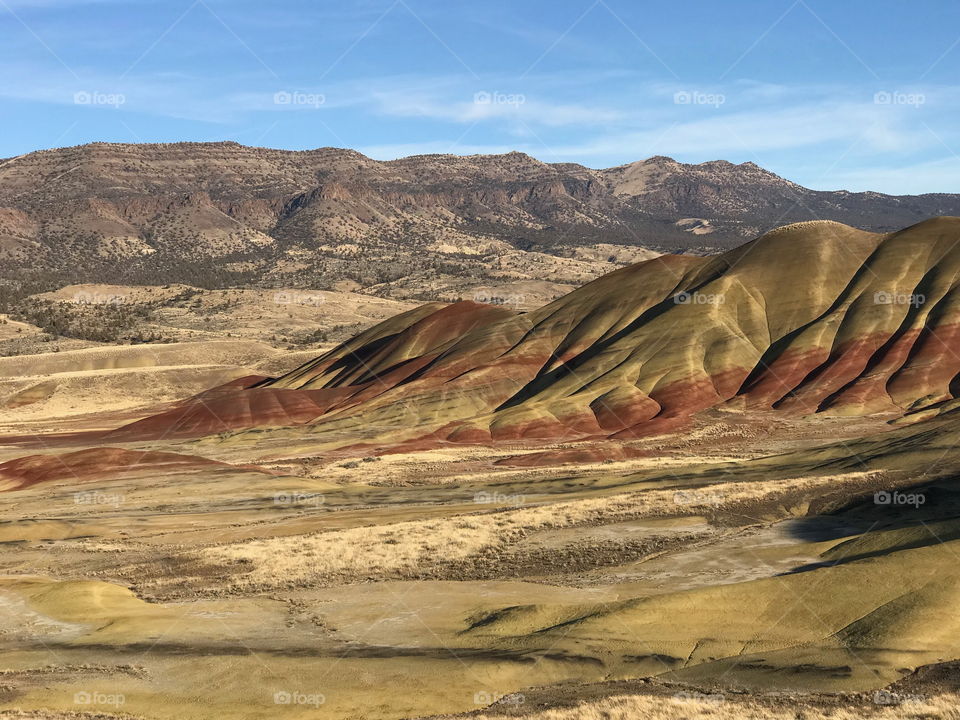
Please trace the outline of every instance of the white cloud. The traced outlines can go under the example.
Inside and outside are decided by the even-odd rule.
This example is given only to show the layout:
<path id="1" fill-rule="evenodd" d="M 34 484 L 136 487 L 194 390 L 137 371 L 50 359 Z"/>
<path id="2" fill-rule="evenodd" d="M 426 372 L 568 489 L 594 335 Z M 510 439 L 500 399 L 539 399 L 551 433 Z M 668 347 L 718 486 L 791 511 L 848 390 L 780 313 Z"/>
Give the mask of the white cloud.
<path id="1" fill-rule="evenodd" d="M 155 3 L 157 0 L 0 0 L 0 10 L 7 9 L 19 10 L 42 9 L 52 8 L 59 9 L 84 5 L 105 4 L 144 4 Z"/>
<path id="2" fill-rule="evenodd" d="M 583 105 L 549 102 L 526 93 L 499 89 L 494 86 L 488 88 L 464 92 L 460 97 L 445 101 L 420 93 L 404 91 L 374 92 L 370 97 L 377 112 L 400 117 L 420 117 L 460 123 L 471 123 L 494 120 L 522 121 L 550 127 L 559 127 L 571 125 L 592 126 L 623 121 L 626 113 L 597 105 Z"/>
<path id="3" fill-rule="evenodd" d="M 816 186 L 906 192 L 960 189 L 955 162 L 919 162 L 920 153 L 950 155 L 949 145 L 960 148 L 960 136 L 950 120 L 960 106 L 960 89 L 951 87 L 889 88 L 891 92 L 920 93 L 926 99 L 922 105 L 874 103 L 874 87 L 791 86 L 739 81 L 720 86 L 653 83 L 610 73 L 598 77 L 592 87 L 585 77 L 540 75 L 519 86 L 507 77 L 473 78 L 451 75 L 432 77 L 410 75 L 334 82 L 313 86 L 237 73 L 212 85 L 209 78 L 144 72 L 119 79 L 114 75 L 79 68 L 80 82 L 61 67 L 0 62 L 0 72 L 5 78 L 0 98 L 73 106 L 75 92 L 122 94 L 126 101 L 114 111 L 227 125 L 263 125 L 265 112 L 320 113 L 316 119 L 368 155 L 383 159 L 423 153 L 497 153 L 518 149 L 550 162 L 571 161 L 604 168 L 662 153 L 691 161 L 722 159 L 751 160 L 800 182 L 803 168 L 816 164 L 829 169 Z M 724 102 L 676 104 L 674 94 L 679 91 L 721 95 Z M 322 97 L 322 102 L 276 103 L 274 97 L 279 91 Z M 354 133 L 353 120 L 375 118 L 382 132 L 371 134 L 369 121 Z M 427 142 L 411 142 L 396 130 L 411 127 Z M 309 114 L 299 117 L 301 128 L 309 125 Z"/>
<path id="4" fill-rule="evenodd" d="M 643 129 L 603 133 L 583 142 L 553 144 L 552 151 L 557 155 L 578 158 L 604 158 L 643 157 L 656 154 L 701 156 L 708 160 L 733 155 L 757 155 L 773 151 L 830 145 L 823 152 L 840 154 L 853 144 L 870 151 L 913 150 L 930 147 L 937 141 L 929 133 L 903 124 L 897 115 L 870 105 L 847 103 L 825 107 L 821 105 L 801 105 L 773 110 L 765 108 L 729 113 L 705 107 L 690 108 L 690 112 L 680 114 L 671 122 Z"/>
<path id="5" fill-rule="evenodd" d="M 862 167 L 831 171 L 816 181 L 810 183 L 813 189 L 826 190 L 846 189 L 855 192 L 871 190 L 891 194 L 911 194 L 960 192 L 960 158 L 953 156 L 946 158 L 895 167 Z"/>

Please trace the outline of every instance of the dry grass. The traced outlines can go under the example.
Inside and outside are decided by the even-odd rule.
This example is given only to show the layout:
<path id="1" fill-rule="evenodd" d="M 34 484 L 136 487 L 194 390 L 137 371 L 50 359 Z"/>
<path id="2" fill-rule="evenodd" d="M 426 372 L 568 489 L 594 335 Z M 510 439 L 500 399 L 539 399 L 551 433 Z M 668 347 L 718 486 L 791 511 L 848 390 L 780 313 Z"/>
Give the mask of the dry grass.
<path id="1" fill-rule="evenodd" d="M 720 508 L 757 500 L 771 500 L 777 497 L 826 485 L 832 489 L 862 481 L 869 473 L 855 472 L 840 475 L 770 481 L 761 483 L 719 483 L 704 489 L 685 491 L 651 490 L 479 514 L 463 515 L 445 518 L 250 541 L 204 549 L 198 559 L 208 563 L 241 562 L 250 566 L 250 572 L 239 581 L 240 585 L 262 587 L 409 573 L 439 561 L 461 561 L 492 547 L 509 545 L 530 531 L 611 522 L 634 517 L 701 514 L 708 508 Z"/>
<path id="2" fill-rule="evenodd" d="M 859 720 L 866 718 L 873 720 L 955 720 L 960 717 L 960 696 L 952 693 L 928 698 L 912 699 L 899 705 L 884 705 L 819 708 L 814 706 L 773 706 L 747 702 L 734 702 L 708 696 L 703 699 L 692 697 L 619 696 L 582 704 L 572 708 L 555 709 L 524 715 L 525 720 L 635 720 L 642 718 L 649 720 L 688 720 L 692 718 L 702 718 L 714 720 Z M 470 715 L 473 720 L 501 720 L 503 715 Z"/>

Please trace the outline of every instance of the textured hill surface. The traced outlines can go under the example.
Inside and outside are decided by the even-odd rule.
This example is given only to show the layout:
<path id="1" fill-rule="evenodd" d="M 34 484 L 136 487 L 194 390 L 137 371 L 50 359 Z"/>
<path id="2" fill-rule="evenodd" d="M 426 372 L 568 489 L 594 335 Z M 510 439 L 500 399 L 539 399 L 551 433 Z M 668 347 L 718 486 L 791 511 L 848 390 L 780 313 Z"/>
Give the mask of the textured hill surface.
<path id="1" fill-rule="evenodd" d="M 573 164 L 547 164 L 521 153 L 486 156 L 431 155 L 379 163 L 352 150 L 329 148 L 298 152 L 251 148 L 232 143 L 165 145 L 96 144 L 33 153 L 4 161 L 0 167 L 0 255 L 12 278 L 38 267 L 63 282 L 177 282 L 219 284 L 267 278 L 282 283 L 348 282 L 398 297 L 442 299 L 486 280 L 545 281 L 577 285 L 622 265 L 651 257 L 645 246 L 661 251 L 690 250 L 700 252 L 733 247 L 762 232 L 789 222 L 817 219 L 835 220 L 870 230 L 889 231 L 935 215 L 960 214 L 960 196 L 943 194 L 912 197 L 808 190 L 749 163 L 734 165 L 723 160 L 688 166 L 663 156 L 600 171 Z"/>
<path id="2" fill-rule="evenodd" d="M 519 439 L 637 438 L 685 426 L 693 415 L 708 408 L 842 415 L 915 412 L 958 395 L 960 298 L 960 218 L 937 218 L 891 234 L 872 234 L 832 222 L 803 223 L 781 228 L 717 257 L 664 256 L 613 272 L 531 313 L 518 313 L 502 307 L 465 302 L 443 307 L 426 305 L 386 321 L 288 374 L 246 390 L 230 390 L 118 431 L 119 436 L 162 433 L 197 435 L 230 429 L 310 423 L 320 441 L 343 434 L 379 445 L 387 433 L 391 443 L 486 443 Z"/>

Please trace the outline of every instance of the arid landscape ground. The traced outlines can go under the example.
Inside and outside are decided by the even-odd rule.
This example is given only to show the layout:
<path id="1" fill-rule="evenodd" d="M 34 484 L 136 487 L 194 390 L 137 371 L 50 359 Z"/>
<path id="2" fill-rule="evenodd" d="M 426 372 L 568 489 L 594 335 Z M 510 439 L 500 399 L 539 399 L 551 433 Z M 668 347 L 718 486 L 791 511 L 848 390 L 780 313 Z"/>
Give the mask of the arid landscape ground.
<path id="1" fill-rule="evenodd" d="M 475 273 L 477 224 L 461 248 L 429 250 L 468 257 L 466 276 L 416 294 L 402 274 L 369 281 L 334 271 L 330 282 L 280 284 L 297 249 L 295 212 L 313 206 L 310 223 L 354 211 L 358 186 L 376 187 L 378 203 L 416 173 L 457 173 L 447 184 L 504 182 L 503 173 L 577 176 L 592 191 L 589 223 L 627 222 L 630 202 L 610 198 L 651 192 L 662 169 L 731 187 L 727 166 L 684 168 L 659 157 L 633 168 L 553 168 L 525 156 L 454 161 L 443 156 L 382 164 L 349 154 L 334 155 L 352 186 L 329 185 L 294 204 L 233 200 L 252 227 L 278 223 L 262 244 L 281 243 L 284 253 L 260 257 L 257 277 L 236 286 L 165 285 L 118 277 L 9 280 L 0 322 L 0 716 L 25 718 L 960 718 L 960 217 L 918 218 L 886 229 L 886 195 L 867 230 L 831 220 L 807 220 L 729 242 L 677 253 L 677 248 L 583 242 L 573 249 L 512 247 L 496 251 L 506 264 Z M 87 227 L 100 220 L 100 242 L 72 248 L 89 258 L 130 237 L 147 237 L 160 255 L 171 251 L 133 222 L 130 206 L 152 215 L 155 230 L 182 209 L 186 222 L 222 238 L 225 215 L 208 196 L 148 210 L 127 197 L 124 211 L 84 197 L 69 218 Z M 548 193 L 497 194 L 498 225 L 567 208 L 568 177 Z M 304 179 L 303 162 L 330 162 L 331 151 L 296 159 L 214 146 L 234 174 L 269 162 L 284 171 L 277 183 Z M 109 179 L 120 167 L 101 146 L 35 156 L 24 167 L 56 174 L 58 164 L 93 156 L 95 169 Z M 27 227 L 51 210 L 49 198 L 35 198 L 8 217 Z M 440 215 L 444 201 L 403 198 L 420 223 Z M 14 189 L 26 170 L 7 164 L 0 186 Z M 12 258 L 33 240 L 12 230 L 6 237 Z M 755 166 L 740 170 L 783 189 Z M 337 269 L 349 264 L 341 250 L 329 251 Z M 119 157 L 157 149 L 120 146 Z"/>

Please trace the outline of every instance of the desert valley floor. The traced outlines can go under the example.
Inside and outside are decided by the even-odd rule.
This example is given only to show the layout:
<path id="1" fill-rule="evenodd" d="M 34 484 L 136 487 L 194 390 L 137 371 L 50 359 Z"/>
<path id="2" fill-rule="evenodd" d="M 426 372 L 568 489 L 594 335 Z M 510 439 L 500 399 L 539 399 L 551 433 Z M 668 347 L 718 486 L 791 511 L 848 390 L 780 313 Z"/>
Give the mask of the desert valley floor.
<path id="1" fill-rule="evenodd" d="M 529 312 L 471 302 L 412 306 L 325 352 L 284 353 L 252 339 L 91 348 L 0 359 L 0 709 L 11 717 L 312 718 L 524 717 L 559 720 L 578 718 L 957 717 L 960 649 L 960 409 L 956 342 L 960 303 L 960 218 L 942 218 L 883 236 L 825 222 L 791 226 L 718 257 L 664 256 L 622 269 Z M 781 267 L 809 267 L 803 282 L 786 283 Z"/>

